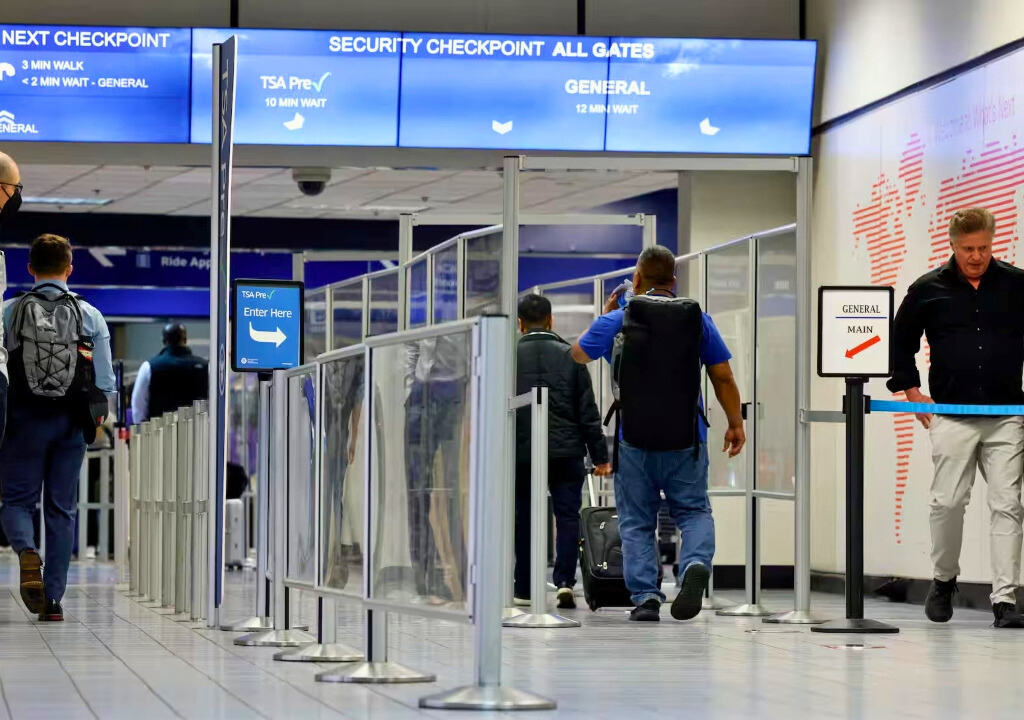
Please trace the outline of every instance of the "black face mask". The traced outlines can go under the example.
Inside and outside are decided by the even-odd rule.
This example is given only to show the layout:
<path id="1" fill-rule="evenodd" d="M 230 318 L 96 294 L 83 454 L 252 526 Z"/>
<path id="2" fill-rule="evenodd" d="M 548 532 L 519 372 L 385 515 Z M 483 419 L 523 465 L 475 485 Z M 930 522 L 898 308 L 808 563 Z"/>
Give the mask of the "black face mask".
<path id="1" fill-rule="evenodd" d="M 9 222 L 19 210 L 22 204 L 21 188 L 15 187 L 14 192 L 9 194 L 7 201 L 0 210 L 0 227 Z M 6 186 L 0 186 L 5 189 L 1 190 L 6 193 Z"/>

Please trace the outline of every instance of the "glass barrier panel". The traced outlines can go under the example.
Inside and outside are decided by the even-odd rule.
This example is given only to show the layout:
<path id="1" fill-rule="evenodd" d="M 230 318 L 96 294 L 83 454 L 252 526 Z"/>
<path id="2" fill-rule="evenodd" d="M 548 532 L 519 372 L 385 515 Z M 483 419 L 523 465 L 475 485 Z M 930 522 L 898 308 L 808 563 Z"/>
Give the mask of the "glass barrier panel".
<path id="1" fill-rule="evenodd" d="M 458 251 L 454 245 L 433 255 L 433 320 L 434 324 L 453 321 L 459 319 L 458 314 Z"/>
<path id="2" fill-rule="evenodd" d="M 369 300 L 370 312 L 369 335 L 380 335 L 397 331 L 399 322 L 399 272 L 396 268 L 395 272 L 370 278 Z"/>
<path id="3" fill-rule="evenodd" d="M 407 273 L 409 285 L 409 296 L 408 300 L 409 310 L 408 326 L 410 329 L 426 326 L 428 299 L 428 262 L 426 257 L 408 266 Z"/>
<path id="4" fill-rule="evenodd" d="M 229 391 L 228 444 L 228 461 L 242 467 L 248 476 L 252 476 L 257 470 L 256 448 L 258 431 L 259 397 L 258 379 L 254 373 L 234 373 L 229 371 L 228 387 Z"/>
<path id="5" fill-rule="evenodd" d="M 304 363 L 312 362 L 319 355 L 326 351 L 326 320 L 327 316 L 326 293 L 326 288 L 320 288 L 305 292 L 304 309 Z"/>
<path id="6" fill-rule="evenodd" d="M 758 282 L 756 312 L 757 355 L 756 368 L 756 400 L 758 411 L 757 440 L 757 467 L 756 480 L 758 489 L 793 493 L 795 482 L 796 432 L 797 417 L 795 373 L 796 363 L 796 243 L 795 232 L 758 239 L 757 274 Z"/>
<path id="7" fill-rule="evenodd" d="M 594 283 L 591 279 L 577 285 L 544 291 L 544 296 L 551 302 L 552 308 L 553 330 L 569 343 L 574 343 L 589 327 L 595 318 Z"/>
<path id="8" fill-rule="evenodd" d="M 315 530 L 313 513 L 315 481 L 314 457 L 315 372 L 310 371 L 288 377 L 287 480 L 287 507 L 288 527 L 286 576 L 290 579 L 313 583 L 315 576 L 314 536 Z M 262 492 L 268 487 L 264 484 L 260 488 Z"/>
<path id="9" fill-rule="evenodd" d="M 491 234 L 466 239 L 465 293 L 465 317 L 475 317 L 490 313 L 499 313 L 501 309 L 501 255 L 502 233 L 500 229 Z"/>
<path id="10" fill-rule="evenodd" d="M 324 384 L 322 398 L 323 424 L 322 489 L 320 508 L 322 585 L 359 597 L 363 597 L 363 540 L 365 509 L 364 492 L 365 454 L 361 424 L 365 379 L 365 354 L 322 363 L 322 375 Z"/>
<path id="11" fill-rule="evenodd" d="M 331 350 L 344 348 L 363 342 L 363 304 L 362 281 L 350 283 L 334 288 L 332 292 L 333 320 L 333 338 Z"/>
<path id="12" fill-rule="evenodd" d="M 371 543 L 372 571 L 370 592 L 373 599 L 433 605 L 464 616 L 466 608 L 469 530 L 469 461 L 471 350 L 471 330 L 462 330 L 447 335 L 372 349 L 371 387 L 373 419 L 371 451 Z"/>
<path id="13" fill-rule="evenodd" d="M 752 294 L 749 285 L 750 263 L 749 242 L 742 242 L 708 253 L 706 257 L 707 306 L 705 310 L 712 318 L 732 356 L 730 363 L 738 385 L 742 402 L 750 402 L 752 392 L 752 369 L 751 324 L 753 320 Z M 748 437 L 747 449 L 735 458 L 729 458 L 721 452 L 710 452 L 709 488 L 746 488 L 747 461 L 746 454 L 754 445 L 754 438 Z M 708 430 L 709 450 L 719 449 L 727 427 L 725 415 L 714 398 L 714 394 L 708 381 L 705 403 L 711 426 Z"/>

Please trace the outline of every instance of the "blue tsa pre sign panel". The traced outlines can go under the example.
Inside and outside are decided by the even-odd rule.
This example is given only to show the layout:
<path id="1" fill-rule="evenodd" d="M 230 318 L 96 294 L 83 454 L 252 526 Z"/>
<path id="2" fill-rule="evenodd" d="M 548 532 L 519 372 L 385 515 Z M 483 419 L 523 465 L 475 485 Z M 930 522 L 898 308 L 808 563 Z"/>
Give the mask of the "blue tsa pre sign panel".
<path id="1" fill-rule="evenodd" d="M 241 144 L 392 146 L 397 144 L 401 33 L 358 33 L 311 31 L 195 29 L 193 33 L 192 142 L 210 142 L 212 45 L 234 35 L 238 37 L 237 100 L 235 116 L 235 142 Z"/>
<path id="2" fill-rule="evenodd" d="M 191 50 L 191 29 L 34 26 L 0 26 L 0 140 L 37 141 L 180 143 L 189 141 L 189 66 Z"/>
<path id="3" fill-rule="evenodd" d="M 296 367 L 303 362 L 303 283 L 295 281 L 236 280 L 232 287 L 233 332 L 232 369 L 237 372 L 269 371 Z"/>

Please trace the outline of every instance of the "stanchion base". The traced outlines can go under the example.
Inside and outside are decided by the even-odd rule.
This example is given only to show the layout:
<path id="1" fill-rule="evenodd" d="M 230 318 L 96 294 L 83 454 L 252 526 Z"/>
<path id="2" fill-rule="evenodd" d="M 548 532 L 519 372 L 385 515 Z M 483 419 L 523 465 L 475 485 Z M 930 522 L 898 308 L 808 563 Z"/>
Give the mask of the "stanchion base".
<path id="1" fill-rule="evenodd" d="M 274 661 L 293 662 L 310 662 L 314 663 L 337 662 L 341 663 L 354 662 L 360 662 L 365 660 L 364 654 L 360 651 L 343 644 L 333 643 L 325 644 L 316 643 L 302 646 L 297 649 L 278 652 L 273 657 Z"/>
<path id="2" fill-rule="evenodd" d="M 830 633 L 875 634 L 888 634 L 899 633 L 899 628 L 882 622 L 870 619 L 837 619 L 812 627 L 811 632 Z"/>
<path id="3" fill-rule="evenodd" d="M 140 606 L 152 609 L 162 607 L 162 602 L 157 600 L 145 599 L 141 599 L 137 602 L 139 602 Z"/>
<path id="4" fill-rule="evenodd" d="M 168 619 L 178 623 L 182 623 L 190 620 L 190 613 L 186 612 L 179 612 L 171 615 Z"/>
<path id="5" fill-rule="evenodd" d="M 167 606 L 157 604 L 159 605 L 154 606 L 151 608 L 156 614 L 166 616 L 172 616 L 177 614 L 174 606 Z"/>
<path id="6" fill-rule="evenodd" d="M 297 647 L 314 643 L 317 638 L 304 631 L 293 629 L 286 629 L 278 630 L 270 629 L 244 635 L 234 640 L 234 645 L 249 647 Z"/>
<path id="7" fill-rule="evenodd" d="M 763 619 L 763 623 L 772 624 L 791 624 L 814 625 L 826 622 L 825 619 L 812 614 L 810 611 L 799 611 L 795 610 L 770 616 Z"/>
<path id="8" fill-rule="evenodd" d="M 557 702 L 518 689 L 500 686 L 467 686 L 435 695 L 421 698 L 418 705 L 422 708 L 435 709 L 484 710 L 510 711 L 523 710 L 554 710 L 557 706 Z"/>
<path id="9" fill-rule="evenodd" d="M 436 681 L 436 675 L 422 673 L 393 662 L 365 662 L 346 672 L 340 672 L 333 670 L 317 674 L 314 679 L 318 682 L 331 683 L 380 684 L 391 684 L 432 682 Z"/>
<path id="10" fill-rule="evenodd" d="M 764 617 L 774 614 L 759 604 L 743 604 L 738 606 L 717 610 L 716 615 L 726 617 Z"/>
<path id="11" fill-rule="evenodd" d="M 252 632 L 260 630 L 273 629 L 272 621 L 268 618 L 264 618 L 256 616 L 251 617 L 235 622 L 222 624 L 219 629 L 228 632 Z"/>
<path id="12" fill-rule="evenodd" d="M 514 628 L 575 628 L 580 627 L 580 622 L 575 620 L 551 613 L 540 614 L 527 613 L 503 620 L 503 627 Z"/>
<path id="13" fill-rule="evenodd" d="M 503 609 L 502 615 L 502 619 L 505 620 L 527 614 L 527 611 L 519 607 L 511 606 Z"/>
<path id="14" fill-rule="evenodd" d="M 728 601 L 715 596 L 709 597 L 705 596 L 702 601 L 702 610 L 711 610 L 716 611 L 734 607 L 734 603 Z"/>

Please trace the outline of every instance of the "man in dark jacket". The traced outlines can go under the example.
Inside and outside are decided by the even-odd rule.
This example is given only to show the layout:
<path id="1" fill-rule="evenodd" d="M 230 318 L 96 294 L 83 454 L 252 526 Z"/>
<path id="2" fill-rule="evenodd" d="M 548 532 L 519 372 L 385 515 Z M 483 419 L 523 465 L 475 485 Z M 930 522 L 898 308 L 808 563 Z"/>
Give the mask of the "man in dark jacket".
<path id="1" fill-rule="evenodd" d="M 553 331 L 551 302 L 542 296 L 530 294 L 519 303 L 519 325 L 522 336 L 518 344 L 517 391 L 521 395 L 537 385 L 549 388 L 548 477 L 556 524 L 556 555 L 553 580 L 557 588 L 558 608 L 576 607 L 573 588 L 576 578 L 582 486 L 585 479 L 584 457 L 589 453 L 597 475 L 611 475 L 606 442 L 589 372 L 571 358 L 571 346 Z M 514 593 L 517 604 L 529 604 L 530 590 L 531 425 L 529 408 L 523 408 L 517 414 L 515 538 L 515 566 Z"/>
<path id="2" fill-rule="evenodd" d="M 164 347 L 160 353 L 140 366 L 132 394 L 132 423 L 139 423 L 192 404 L 195 400 L 206 399 L 208 395 L 208 364 L 206 359 L 195 355 L 188 346 L 187 329 L 183 324 L 171 323 L 163 328 L 163 341 Z"/>

